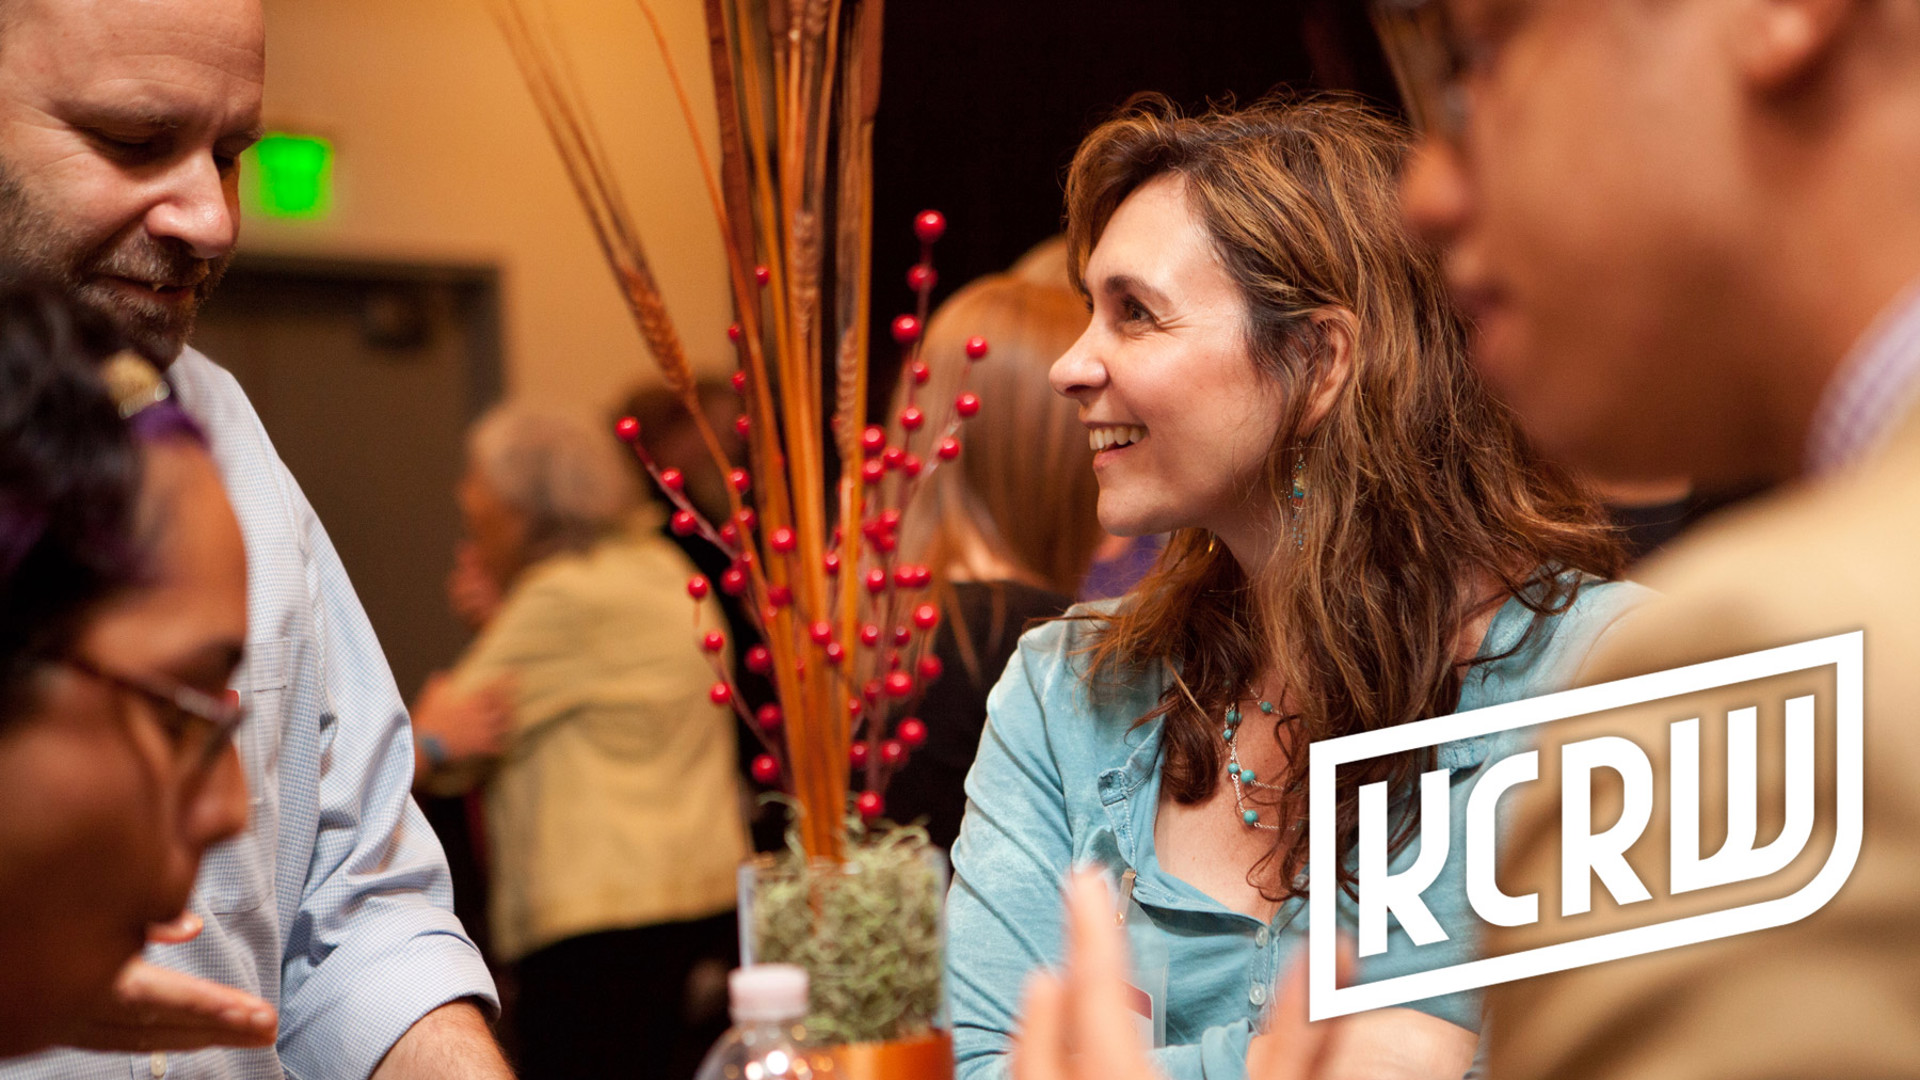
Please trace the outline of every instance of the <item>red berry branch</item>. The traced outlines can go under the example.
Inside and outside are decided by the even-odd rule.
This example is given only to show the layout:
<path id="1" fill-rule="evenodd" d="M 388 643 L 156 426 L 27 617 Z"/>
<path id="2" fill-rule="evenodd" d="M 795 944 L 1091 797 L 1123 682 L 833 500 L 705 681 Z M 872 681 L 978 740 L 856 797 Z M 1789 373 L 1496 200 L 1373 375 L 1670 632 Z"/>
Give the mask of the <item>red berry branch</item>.
<path id="1" fill-rule="evenodd" d="M 945 230 L 944 216 L 927 210 L 913 221 L 923 254 L 908 276 L 916 311 L 893 319 L 892 336 L 902 353 L 907 402 L 894 418 L 903 438 L 894 445 L 881 425 L 868 425 L 846 443 L 859 457 L 842 463 L 841 506 L 805 516 L 796 502 L 807 485 L 792 473 L 815 439 L 807 430 L 789 447 L 788 428 L 740 413 L 734 427 L 769 476 L 758 486 L 748 469 L 727 466 L 727 483 L 737 507 L 725 522 L 709 522 L 685 494 L 685 479 L 678 470 L 660 468 L 647 454 L 636 419 L 622 418 L 615 429 L 672 505 L 669 527 L 679 536 L 700 535 L 733 560 L 715 583 L 696 575 L 687 590 L 697 602 L 717 591 L 738 599 L 764 641 L 747 649 L 741 660 L 746 670 L 771 679 L 779 700 L 751 710 L 726 669 L 727 635 L 718 628 L 699 630 L 698 642 L 715 671 L 711 702 L 733 711 L 764 748 L 750 764 L 755 782 L 793 794 L 805 813 L 839 815 L 849 807 L 868 820 L 884 815 L 886 785 L 928 736 L 917 709 L 943 670 L 931 649 L 941 618 L 930 597 L 934 571 L 899 558 L 900 527 L 919 487 L 960 453 L 958 426 L 979 411 L 978 398 L 967 392 L 933 410 L 918 399 L 931 374 L 919 356 L 935 275 L 931 248 Z M 817 806 L 797 774 L 820 759 L 822 746 L 843 746 L 838 808 Z M 749 411 L 761 396 L 742 322 L 727 329 L 744 363 L 731 382 Z M 972 361 L 987 355 L 986 340 L 973 337 L 964 350 Z M 764 289 L 774 276 L 762 265 L 752 277 Z"/>

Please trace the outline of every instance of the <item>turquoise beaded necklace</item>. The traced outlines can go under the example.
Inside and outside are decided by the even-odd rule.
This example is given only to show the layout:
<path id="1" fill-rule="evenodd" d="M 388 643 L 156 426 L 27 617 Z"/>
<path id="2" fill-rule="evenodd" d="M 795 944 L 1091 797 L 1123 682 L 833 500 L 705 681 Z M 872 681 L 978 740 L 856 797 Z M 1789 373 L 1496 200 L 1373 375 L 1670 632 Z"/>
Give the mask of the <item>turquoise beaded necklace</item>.
<path id="1" fill-rule="evenodd" d="M 1261 821 L 1257 810 L 1247 807 L 1246 788 L 1287 794 L 1298 790 L 1298 785 L 1284 786 L 1259 781 L 1254 771 L 1240 766 L 1235 735 L 1243 718 L 1237 702 L 1229 704 L 1225 712 L 1223 736 L 1228 752 L 1228 777 L 1234 789 L 1236 804 L 1242 822 L 1250 828 L 1272 831 L 1300 831 L 1299 820 L 1285 828 L 1277 824 L 1268 824 Z M 1292 523 L 1289 531 L 1297 546 L 1304 547 L 1301 512 L 1308 495 L 1305 478 L 1305 460 L 1303 451 L 1296 455 L 1292 489 L 1289 501 Z M 1263 715 L 1272 716 L 1278 711 L 1272 701 L 1256 700 L 1256 706 Z"/>
<path id="2" fill-rule="evenodd" d="M 1247 827 L 1272 831 L 1283 831 L 1280 825 L 1261 822 L 1258 811 L 1246 806 L 1246 788 L 1278 792 L 1287 790 L 1284 786 L 1260 782 L 1252 769 L 1242 768 L 1238 759 L 1236 735 L 1243 717 L 1237 703 L 1227 706 L 1223 736 L 1228 752 L 1228 777 L 1234 789 L 1236 804 L 1242 821 Z M 1260 699 L 1256 704 L 1261 714 L 1271 716 L 1276 712 L 1275 704 Z"/>

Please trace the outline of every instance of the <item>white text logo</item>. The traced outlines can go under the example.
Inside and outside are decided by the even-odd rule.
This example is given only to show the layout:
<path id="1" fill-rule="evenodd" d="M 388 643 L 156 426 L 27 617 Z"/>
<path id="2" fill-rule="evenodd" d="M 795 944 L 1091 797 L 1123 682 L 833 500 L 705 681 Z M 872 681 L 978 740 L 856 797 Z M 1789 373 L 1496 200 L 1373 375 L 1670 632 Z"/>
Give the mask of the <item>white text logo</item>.
<path id="1" fill-rule="evenodd" d="M 1388 866 L 1393 812 L 1385 782 L 1358 788 L 1357 937 L 1362 962 L 1389 949 L 1389 914 L 1415 947 L 1434 945 L 1473 929 L 1441 926 L 1427 902 L 1427 893 L 1450 865 L 1464 870 L 1467 908 L 1485 926 L 1526 927 L 1541 920 L 1541 894 L 1509 895 L 1495 879 L 1496 810 L 1503 796 L 1540 779 L 1543 753 L 1554 753 L 1560 805 L 1559 918 L 1585 916 L 1598 888 L 1617 909 L 1655 898 L 1627 854 L 1644 835 L 1662 796 L 1668 821 L 1665 898 L 1770 878 L 1807 850 L 1816 828 L 1816 693 L 1804 691 L 1767 704 L 1781 716 L 1784 807 L 1767 807 L 1780 821 L 1773 838 L 1759 844 L 1760 709 L 1751 705 L 1724 711 L 1725 799 L 1725 839 L 1712 854 L 1702 854 L 1702 716 L 1682 716 L 1664 725 L 1667 744 L 1656 749 L 1667 775 L 1659 778 L 1646 746 L 1612 734 L 1561 742 L 1554 751 L 1528 750 L 1485 761 L 1462 779 L 1445 767 L 1423 773 L 1413 803 L 1419 807 L 1418 852 L 1397 871 Z M 1339 987 L 1334 977 L 1339 891 L 1317 887 L 1310 894 L 1311 1016 L 1318 1020 L 1793 923 L 1824 906 L 1850 874 L 1862 840 L 1863 638 L 1855 632 L 1312 744 L 1310 752 L 1310 865 L 1327 866 L 1336 860 L 1336 784 L 1339 767 L 1383 756 L 1530 729 L 1818 668 L 1830 670 L 1832 792 L 1831 848 L 1806 884 L 1787 895 L 1706 911 L 1686 910 L 1672 918 Z M 1597 830 L 1592 791 L 1601 773 L 1623 793 L 1608 825 Z M 1468 783 L 1463 809 L 1455 805 L 1454 784 Z"/>

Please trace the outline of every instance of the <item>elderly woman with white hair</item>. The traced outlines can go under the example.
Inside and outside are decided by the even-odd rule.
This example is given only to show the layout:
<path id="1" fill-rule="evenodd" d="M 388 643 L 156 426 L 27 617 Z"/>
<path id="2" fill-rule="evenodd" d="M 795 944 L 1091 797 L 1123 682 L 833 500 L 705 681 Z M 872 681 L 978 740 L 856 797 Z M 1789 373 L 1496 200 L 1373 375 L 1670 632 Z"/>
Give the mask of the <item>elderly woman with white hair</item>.
<path id="1" fill-rule="evenodd" d="M 650 1061 L 650 1075 L 673 1075 L 685 1039 L 685 987 L 696 960 L 733 940 L 734 869 L 747 853 L 732 717 L 710 703 L 711 669 L 698 647 L 685 584 L 695 569 L 661 531 L 660 510 L 639 504 L 612 438 L 565 417 L 507 405 L 480 418 L 469 435 L 467 471 L 458 491 L 473 561 L 503 598 L 448 680 L 456 692 L 471 694 L 503 684 L 511 701 L 510 724 L 497 756 L 430 766 L 422 787 L 445 794 L 484 784 L 492 940 L 499 959 L 515 963 L 520 987 L 516 1020 L 523 1078 L 609 1074 L 609 1062 Z M 435 717 L 422 717 L 424 756 L 431 754 Z M 718 610 L 703 613 L 704 626 L 719 625 Z"/>

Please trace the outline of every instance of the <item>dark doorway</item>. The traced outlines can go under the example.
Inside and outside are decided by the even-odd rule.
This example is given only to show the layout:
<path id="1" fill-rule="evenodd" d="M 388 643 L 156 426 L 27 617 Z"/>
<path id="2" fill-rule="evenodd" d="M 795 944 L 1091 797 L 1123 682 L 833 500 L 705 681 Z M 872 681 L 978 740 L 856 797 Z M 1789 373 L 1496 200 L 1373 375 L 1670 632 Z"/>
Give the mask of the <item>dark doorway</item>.
<path id="1" fill-rule="evenodd" d="M 463 466 L 463 429 L 498 396 L 501 379 L 497 277 L 491 269 L 240 257 L 200 317 L 193 344 L 239 378 L 276 447 L 326 527 L 380 639 L 403 695 L 410 700 L 427 674 L 453 661 L 468 635 L 447 609 L 444 584 L 460 525 L 452 491 Z"/>

